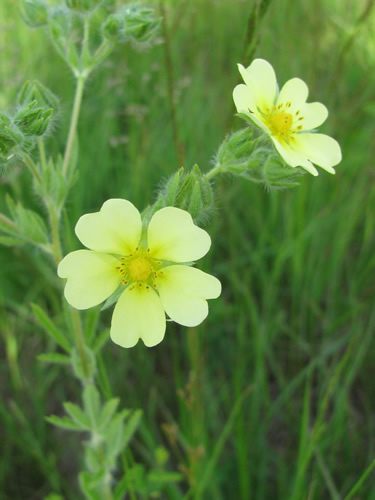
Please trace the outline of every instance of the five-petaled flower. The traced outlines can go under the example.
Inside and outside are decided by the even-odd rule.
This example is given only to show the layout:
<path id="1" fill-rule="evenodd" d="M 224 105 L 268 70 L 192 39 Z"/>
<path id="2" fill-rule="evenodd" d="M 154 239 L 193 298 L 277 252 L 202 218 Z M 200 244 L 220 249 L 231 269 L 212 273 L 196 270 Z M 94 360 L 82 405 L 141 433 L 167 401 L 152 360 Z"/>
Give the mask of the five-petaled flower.
<path id="1" fill-rule="evenodd" d="M 221 292 L 221 285 L 218 279 L 191 266 L 191 262 L 201 258 L 208 252 L 211 242 L 208 233 L 195 225 L 189 213 L 174 207 L 162 208 L 153 215 L 146 230 L 142 230 L 141 215 L 133 204 L 124 199 L 110 199 L 104 203 L 100 211 L 82 216 L 74 229 L 79 239 L 89 250 L 80 250 L 69 253 L 58 265 L 58 276 L 66 278 L 65 297 L 72 306 L 78 309 L 86 309 L 101 303 L 121 287 L 122 291 L 113 313 L 110 335 L 113 341 L 123 347 L 133 347 L 141 337 L 146 346 L 154 346 L 162 341 L 166 327 L 166 313 L 174 321 L 185 326 L 198 326 L 208 315 L 207 299 L 217 298 Z"/>
<path id="2" fill-rule="evenodd" d="M 293 167 L 302 167 L 313 175 L 319 175 L 313 163 L 332 174 L 336 173 L 333 167 L 341 161 L 341 150 L 337 141 L 327 135 L 315 133 L 314 129 L 323 123 L 328 115 L 328 110 L 323 104 L 316 102 L 307 104 L 308 88 L 304 81 L 298 78 L 294 78 L 286 82 L 279 93 L 275 72 L 271 64 L 262 59 L 255 59 L 249 67 L 245 68 L 239 64 L 239 70 L 245 82 L 235 87 L 233 94 L 233 98 L 238 112 L 246 115 L 259 127 L 269 134 L 277 150 L 287 164 Z"/>

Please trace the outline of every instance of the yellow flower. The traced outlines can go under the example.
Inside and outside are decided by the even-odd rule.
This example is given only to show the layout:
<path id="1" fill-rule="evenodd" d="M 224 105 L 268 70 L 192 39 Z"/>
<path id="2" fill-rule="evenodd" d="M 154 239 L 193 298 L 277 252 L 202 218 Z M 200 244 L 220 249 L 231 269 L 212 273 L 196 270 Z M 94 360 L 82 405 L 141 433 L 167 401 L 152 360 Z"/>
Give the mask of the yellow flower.
<path id="1" fill-rule="evenodd" d="M 341 150 L 337 141 L 327 135 L 315 133 L 314 129 L 323 123 L 328 115 L 328 110 L 323 104 L 316 102 L 307 104 L 308 88 L 304 81 L 298 78 L 294 78 L 286 82 L 279 93 L 275 72 L 270 63 L 262 59 L 255 59 L 249 67 L 245 69 L 241 64 L 237 65 L 245 83 L 234 87 L 233 98 L 238 112 L 249 116 L 254 123 L 269 134 L 277 150 L 287 164 L 293 167 L 301 167 L 316 176 L 318 172 L 312 163 L 321 167 L 331 174 L 335 173 L 333 167 L 341 161 Z"/>
<path id="2" fill-rule="evenodd" d="M 165 311 L 171 319 L 182 325 L 191 327 L 200 324 L 208 314 L 207 299 L 217 298 L 221 292 L 221 285 L 218 279 L 186 264 L 201 258 L 208 252 L 211 242 L 209 235 L 202 229 L 196 226 L 188 212 L 174 207 L 163 208 L 153 215 L 146 231 L 142 231 L 141 215 L 133 204 L 124 199 L 110 199 L 104 203 L 100 211 L 82 216 L 74 229 L 79 239 L 89 250 L 80 250 L 69 253 L 58 265 L 58 276 L 67 279 L 64 293 L 69 304 L 78 309 L 86 309 L 99 304 L 109 297 L 122 285 L 123 290 L 114 309 L 110 334 L 113 341 L 123 347 L 133 347 L 141 337 L 146 346 L 154 346 L 162 341 L 166 327 Z"/>

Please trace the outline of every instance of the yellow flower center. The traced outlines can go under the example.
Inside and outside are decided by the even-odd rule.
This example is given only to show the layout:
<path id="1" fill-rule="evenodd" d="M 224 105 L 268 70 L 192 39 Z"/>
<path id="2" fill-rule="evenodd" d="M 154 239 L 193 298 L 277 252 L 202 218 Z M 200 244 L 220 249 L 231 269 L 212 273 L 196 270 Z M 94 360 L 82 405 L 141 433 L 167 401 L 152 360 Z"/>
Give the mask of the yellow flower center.
<path id="1" fill-rule="evenodd" d="M 289 112 L 293 104 L 289 101 L 288 102 L 282 103 L 272 107 L 272 109 L 268 108 L 265 109 L 263 115 L 263 121 L 270 131 L 272 135 L 278 138 L 278 140 L 284 141 L 288 143 L 294 140 L 294 134 L 299 133 L 303 127 L 301 122 L 305 119 L 301 114 L 300 110 L 295 111 L 293 114 Z"/>
<path id="2" fill-rule="evenodd" d="M 152 288 L 157 289 L 157 279 L 161 277 L 164 273 L 160 269 L 163 263 L 149 256 L 149 249 L 141 248 L 137 247 L 133 253 L 119 259 L 119 265 L 115 267 L 121 275 L 121 283 L 124 285 L 130 285 L 130 290 L 133 290 L 137 285 L 137 288 L 145 288 L 147 292 Z"/>
<path id="3" fill-rule="evenodd" d="M 143 257 L 137 257 L 129 263 L 128 270 L 129 276 L 132 281 L 146 281 L 150 276 L 153 271 L 153 267 L 148 259 Z"/>
<path id="4" fill-rule="evenodd" d="M 274 114 L 269 117 L 269 127 L 273 135 L 283 135 L 288 134 L 291 128 L 293 121 L 293 117 L 291 113 L 283 112 L 284 111 Z"/>

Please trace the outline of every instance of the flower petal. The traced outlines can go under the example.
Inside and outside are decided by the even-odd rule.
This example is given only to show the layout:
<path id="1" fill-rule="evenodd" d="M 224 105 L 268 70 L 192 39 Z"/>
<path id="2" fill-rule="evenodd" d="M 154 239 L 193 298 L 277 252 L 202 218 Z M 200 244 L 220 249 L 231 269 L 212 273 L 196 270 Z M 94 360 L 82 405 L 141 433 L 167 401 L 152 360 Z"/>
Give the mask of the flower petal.
<path id="1" fill-rule="evenodd" d="M 306 84 L 302 79 L 298 78 L 293 78 L 286 82 L 282 88 L 279 95 L 277 100 L 277 104 L 283 104 L 289 102 L 291 103 L 291 112 L 299 110 L 306 102 L 308 95 L 308 88 Z"/>
<path id="2" fill-rule="evenodd" d="M 207 299 L 217 298 L 221 292 L 221 284 L 218 279 L 193 267 L 175 265 L 163 268 L 163 276 L 157 280 L 157 284 L 162 304 L 169 317 L 176 322 L 185 326 L 196 326 L 202 322 L 208 315 L 208 308 Z"/>
<path id="3" fill-rule="evenodd" d="M 301 124 L 304 130 L 311 130 L 321 125 L 325 121 L 328 116 L 328 111 L 326 107 L 321 103 L 316 102 L 314 103 L 306 103 L 301 110 L 301 116 L 303 116 L 303 120 L 301 120 Z"/>
<path id="4" fill-rule="evenodd" d="M 62 278 L 68 278 L 64 292 L 67 302 L 77 309 L 86 309 L 99 304 L 109 297 L 117 288 L 121 281 L 121 276 L 116 269 L 119 261 L 110 255 L 87 250 L 80 250 L 69 253 L 61 262 L 58 267 L 58 276 Z"/>
<path id="5" fill-rule="evenodd" d="M 209 250 L 211 243 L 211 239 L 207 232 L 195 225 L 190 214 L 183 210 L 173 207 L 166 207 L 156 212 L 152 217 L 148 227 L 148 245 L 151 257 L 174 262 L 185 262 L 194 261 L 203 257 Z"/>
<path id="6" fill-rule="evenodd" d="M 253 122 L 259 127 L 263 129 L 266 133 L 270 134 L 270 131 L 266 125 L 261 121 L 261 115 L 258 110 L 249 87 L 243 84 L 241 84 L 236 86 L 233 92 L 233 99 L 238 113 L 243 113 L 250 117 Z"/>
<path id="7" fill-rule="evenodd" d="M 266 108 L 271 108 L 275 103 L 277 95 L 277 84 L 275 72 L 271 64 L 263 59 L 255 59 L 248 68 L 245 69 L 240 63 L 238 66 L 239 70 L 246 84 L 249 88 L 253 96 L 255 102 L 260 111 L 265 112 Z"/>
<path id="8" fill-rule="evenodd" d="M 306 156 L 310 161 L 326 170 L 334 175 L 335 171 L 332 167 L 336 165 L 341 161 L 342 157 L 340 146 L 336 140 L 324 134 L 312 133 L 303 133 L 294 135 L 296 140 L 293 147 L 297 152 Z"/>
<path id="9" fill-rule="evenodd" d="M 166 320 L 164 311 L 159 297 L 155 291 L 142 285 L 143 286 L 129 287 L 124 291 L 114 309 L 110 333 L 111 339 L 117 344 L 123 347 L 128 348 L 133 347 L 138 341 L 141 338 L 147 347 L 151 347 L 160 343 L 164 337 L 166 326 Z"/>
<path id="10" fill-rule="evenodd" d="M 78 221 L 75 230 L 78 237 L 85 246 L 95 251 L 125 255 L 133 252 L 138 245 L 141 235 L 142 226 L 141 217 L 136 207 L 128 201 L 123 199 L 110 199 L 104 203 L 100 211 L 82 216 Z"/>
<path id="11" fill-rule="evenodd" d="M 301 167 L 313 175 L 318 177 L 318 171 L 306 157 L 306 156 L 294 150 L 289 146 L 285 143 L 280 143 L 275 137 L 271 136 L 272 139 L 277 150 L 282 157 L 289 166 L 294 167 Z"/>

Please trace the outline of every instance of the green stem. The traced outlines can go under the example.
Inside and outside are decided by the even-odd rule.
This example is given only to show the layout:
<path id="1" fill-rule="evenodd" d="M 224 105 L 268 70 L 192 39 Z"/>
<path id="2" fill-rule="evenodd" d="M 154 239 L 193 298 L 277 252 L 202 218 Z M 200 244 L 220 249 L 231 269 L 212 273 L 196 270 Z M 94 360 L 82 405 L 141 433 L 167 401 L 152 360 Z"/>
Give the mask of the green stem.
<path id="1" fill-rule="evenodd" d="M 70 125 L 66 147 L 64 155 L 64 158 L 62 170 L 63 175 L 66 176 L 68 171 L 69 163 L 71 156 L 79 116 L 83 93 L 86 77 L 81 75 L 77 77 L 77 82 L 73 108 Z"/>
<path id="2" fill-rule="evenodd" d="M 222 172 L 222 167 L 220 164 L 216 164 L 209 172 L 205 174 L 205 178 L 208 180 L 210 180 L 217 175 Z"/>
<path id="3" fill-rule="evenodd" d="M 112 51 L 115 46 L 115 45 L 112 41 L 106 40 L 102 42 L 102 43 L 96 51 L 93 57 L 93 64 L 91 68 L 90 67 L 90 71 L 96 66 L 106 59 Z"/>
<path id="4" fill-rule="evenodd" d="M 57 266 L 62 259 L 62 253 L 59 232 L 59 227 L 60 219 L 59 215 L 55 210 L 53 206 L 49 202 L 47 205 L 49 215 L 51 231 L 52 241 L 52 247 L 53 253 L 55 260 Z"/>
<path id="5" fill-rule="evenodd" d="M 88 363 L 85 351 L 84 335 L 83 334 L 80 317 L 79 312 L 75 309 L 69 306 L 69 310 L 73 325 L 75 334 L 78 351 L 81 359 L 82 367 L 85 377 L 84 384 L 88 380 L 88 376 L 89 372 Z"/>
<path id="6" fill-rule="evenodd" d="M 47 162 L 45 149 L 44 142 L 42 137 L 39 137 L 38 140 L 38 144 L 40 155 L 40 160 L 42 167 L 44 171 L 47 170 Z"/>
<path id="7" fill-rule="evenodd" d="M 31 158 L 31 157 L 26 154 L 23 155 L 23 160 L 26 165 L 29 169 L 36 180 L 40 183 L 42 182 L 42 178 L 40 175 L 34 162 Z"/>

